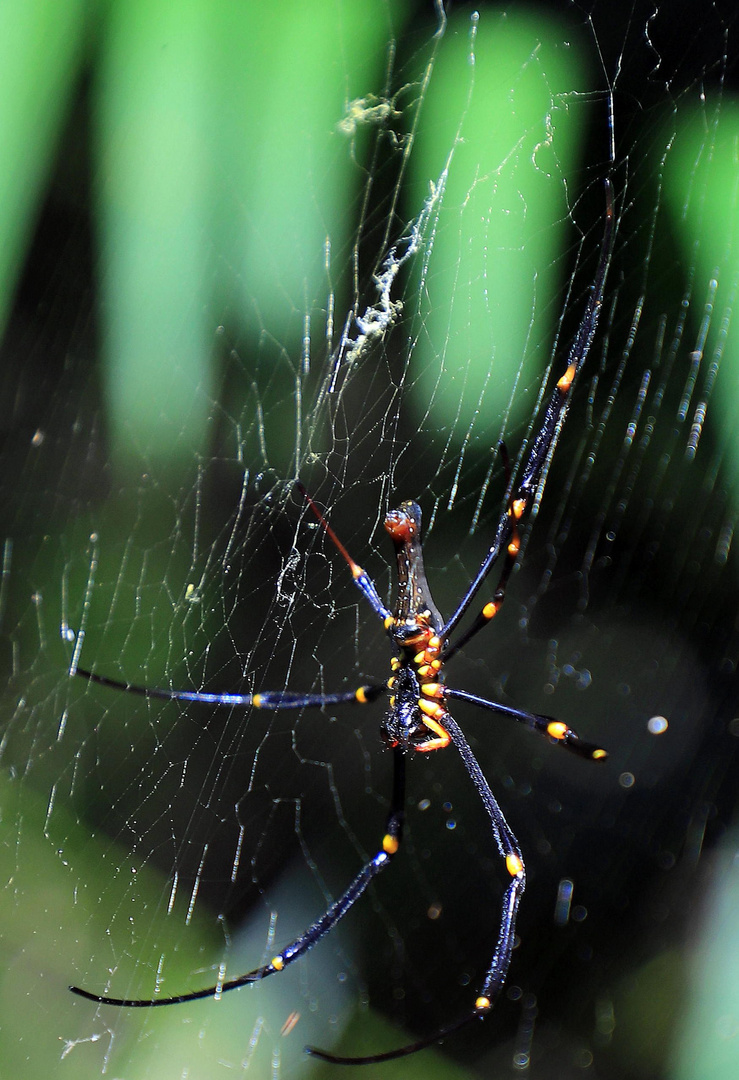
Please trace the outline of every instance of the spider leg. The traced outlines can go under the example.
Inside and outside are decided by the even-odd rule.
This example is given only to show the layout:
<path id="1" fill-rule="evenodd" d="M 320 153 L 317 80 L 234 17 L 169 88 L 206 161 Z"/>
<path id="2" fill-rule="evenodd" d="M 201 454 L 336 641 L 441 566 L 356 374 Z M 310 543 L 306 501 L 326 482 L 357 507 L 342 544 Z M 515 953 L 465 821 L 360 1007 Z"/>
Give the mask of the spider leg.
<path id="1" fill-rule="evenodd" d="M 444 649 L 441 662 L 445 663 L 497 615 L 504 602 L 507 584 L 515 564 L 520 548 L 517 524 L 525 508 L 520 500 L 513 500 L 500 523 L 498 529 L 501 545 L 504 538 L 503 525 L 509 533 L 506 548 L 506 559 L 492 600 L 485 604 L 468 629 L 458 638 Z M 498 546 L 493 562 L 497 559 L 501 547 Z"/>
<path id="2" fill-rule="evenodd" d="M 355 702 L 361 704 L 372 702 L 387 691 L 386 683 L 363 685 L 352 691 L 329 694 L 302 693 L 283 691 L 269 691 L 253 694 L 230 694 L 143 687 L 95 674 L 85 669 L 74 666 L 70 669 L 71 676 L 76 674 L 90 681 L 115 689 L 152 698 L 210 704 L 229 707 L 251 707 L 269 710 L 309 708 L 335 704 Z M 297 481 L 296 486 L 319 521 L 320 525 L 349 566 L 355 583 L 390 633 L 394 625 L 393 615 L 382 602 L 372 579 L 352 558 L 301 482 Z"/>
<path id="3" fill-rule="evenodd" d="M 355 583 L 368 601 L 375 612 L 382 620 L 387 630 L 391 629 L 394 624 L 392 613 L 382 602 L 373 581 L 363 568 L 354 561 L 341 541 L 301 482 L 296 480 L 296 486 L 298 490 L 305 499 L 318 520 L 320 525 L 349 566 Z"/>
<path id="4" fill-rule="evenodd" d="M 467 610 L 491 569 L 506 548 L 510 562 L 504 568 L 493 603 L 485 605 L 472 627 L 446 654 L 446 658 L 482 628 L 497 613 L 504 595 L 506 583 L 518 553 L 518 541 L 516 525 L 539 495 L 570 404 L 572 386 L 587 357 L 594 338 L 602 306 L 606 279 L 612 255 L 615 236 L 613 191 L 611 181 L 607 177 L 605 225 L 599 262 L 580 326 L 570 349 L 565 370 L 553 390 L 546 409 L 542 425 L 534 440 L 525 463 L 521 483 L 499 521 L 493 544 L 483 559 L 478 571 L 454 612 L 439 633 L 446 640 Z M 497 600 L 502 585 L 503 595 Z"/>
<path id="5" fill-rule="evenodd" d="M 465 701 L 478 707 L 506 715 L 556 742 L 577 755 L 593 761 L 606 759 L 608 752 L 594 744 L 582 741 L 575 731 L 562 722 L 546 715 L 530 713 L 513 707 L 481 698 L 468 692 L 444 686 L 444 697 Z"/>
<path id="6" fill-rule="evenodd" d="M 353 690 L 328 694 L 279 691 L 268 691 L 252 694 L 212 693 L 142 686 L 113 679 L 78 667 L 71 672 L 99 685 L 151 698 L 209 704 L 230 707 L 251 707 L 267 710 L 311 708 L 342 703 L 365 704 L 376 700 L 387 691 L 387 683 L 366 684 Z"/>
<path id="7" fill-rule="evenodd" d="M 389 865 L 401 844 L 404 819 L 405 787 L 405 756 L 400 750 L 394 750 L 394 762 L 392 802 L 380 848 L 361 870 L 342 895 L 299 937 L 283 949 L 266 964 L 245 974 L 204 989 L 178 995 L 151 999 L 119 998 L 96 994 L 75 986 L 69 986 L 70 990 L 77 995 L 100 1004 L 133 1008 L 147 1008 L 178 1004 L 213 997 L 218 998 L 224 993 L 242 986 L 260 981 L 268 976 L 281 971 L 312 948 L 331 931 L 362 895 L 371 881 Z"/>
<path id="8" fill-rule="evenodd" d="M 486 1015 L 490 1011 L 504 984 L 510 963 L 515 937 L 515 923 L 526 880 L 522 854 L 515 835 L 508 824 L 492 791 L 463 733 L 452 717 L 447 714 L 443 723 L 456 747 L 487 811 L 498 850 L 505 863 L 510 879 L 503 898 L 500 927 L 494 952 L 479 994 L 472 1009 L 458 1021 L 440 1029 L 432 1035 L 397 1049 L 374 1055 L 359 1057 L 338 1056 L 312 1047 L 305 1048 L 311 1055 L 335 1064 L 375 1064 L 416 1053 Z"/>

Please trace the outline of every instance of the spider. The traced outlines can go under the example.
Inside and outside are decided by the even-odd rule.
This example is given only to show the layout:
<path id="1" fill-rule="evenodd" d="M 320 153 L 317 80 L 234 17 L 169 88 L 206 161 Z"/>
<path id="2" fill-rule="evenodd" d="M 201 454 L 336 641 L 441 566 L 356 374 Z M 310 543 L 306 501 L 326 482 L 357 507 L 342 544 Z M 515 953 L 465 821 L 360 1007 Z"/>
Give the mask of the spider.
<path id="1" fill-rule="evenodd" d="M 346 889 L 307 930 L 263 965 L 247 973 L 201 990 L 151 999 L 116 998 L 71 986 L 73 993 L 100 1004 L 123 1007 L 161 1007 L 211 997 L 263 979 L 284 970 L 328 934 L 360 898 L 371 881 L 392 862 L 401 845 L 405 812 L 405 772 L 408 753 L 428 753 L 454 744 L 487 812 L 493 837 L 508 874 L 496 946 L 477 996 L 468 1011 L 459 1019 L 414 1042 L 392 1050 L 361 1057 L 342 1057 L 314 1047 L 305 1047 L 309 1054 L 335 1064 L 374 1064 L 416 1053 L 489 1013 L 505 982 L 514 944 L 516 919 L 526 880 L 522 851 L 460 727 L 447 710 L 448 702 L 458 700 L 507 716 L 590 761 L 604 760 L 606 751 L 582 739 L 563 721 L 484 699 L 446 684 L 444 669 L 453 656 L 496 616 L 505 598 L 506 586 L 519 552 L 519 525 L 540 491 L 571 400 L 572 386 L 587 357 L 597 327 L 613 245 L 614 219 L 612 187 L 607 179 L 605 228 L 598 266 L 581 323 L 569 353 L 565 370 L 551 393 L 541 427 L 528 452 L 521 481 L 500 516 L 493 543 L 452 615 L 445 622 L 434 602 L 425 576 L 421 539 L 421 508 L 411 500 L 388 512 L 383 524 L 394 545 L 397 559 L 398 589 L 394 611 L 386 608 L 370 576 L 354 561 L 302 483 L 296 485 L 322 528 L 350 568 L 355 583 L 384 627 L 394 649 L 389 680 L 344 692 L 322 694 L 272 690 L 251 694 L 225 694 L 135 686 L 76 667 L 73 672 L 92 682 L 152 698 L 265 710 L 317 708 L 338 704 L 369 704 L 389 693 L 388 710 L 380 725 L 380 734 L 393 755 L 393 781 L 390 808 L 380 846 Z M 502 557 L 504 561 L 496 590 L 466 630 L 455 637 L 456 629 L 494 565 Z"/>

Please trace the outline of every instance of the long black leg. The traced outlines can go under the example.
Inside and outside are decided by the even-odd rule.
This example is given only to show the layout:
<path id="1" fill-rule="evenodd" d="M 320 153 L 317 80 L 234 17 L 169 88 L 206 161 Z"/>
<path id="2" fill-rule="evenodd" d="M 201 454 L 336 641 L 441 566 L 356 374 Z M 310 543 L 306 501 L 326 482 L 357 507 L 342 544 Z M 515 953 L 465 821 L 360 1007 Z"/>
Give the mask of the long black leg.
<path id="1" fill-rule="evenodd" d="M 520 545 L 517 528 L 517 522 L 514 517 L 513 504 L 511 504 L 505 518 L 501 519 L 499 526 L 499 533 L 504 522 L 508 531 L 508 537 L 504 566 L 492 599 L 483 607 L 467 630 L 444 649 L 441 662 L 445 663 L 462 648 L 485 626 L 491 621 L 501 608 L 505 599 L 507 584 L 517 559 Z"/>
<path id="2" fill-rule="evenodd" d="M 210 704 L 231 707 L 251 707 L 269 710 L 309 708 L 335 704 L 353 702 L 363 704 L 377 700 L 387 689 L 386 683 L 363 685 L 352 691 L 324 694 L 302 693 L 283 691 L 269 691 L 253 694 L 211 693 L 160 688 L 149 688 L 98 675 L 80 667 L 72 667 L 70 673 L 107 687 L 152 698 Z M 320 525 L 349 566 L 355 583 L 390 632 L 394 624 L 392 613 L 382 602 L 372 579 L 353 559 L 303 485 L 298 480 L 295 485 L 319 521 Z"/>
<path id="3" fill-rule="evenodd" d="M 268 963 L 243 975 L 204 989 L 184 994 L 151 999 L 121 998 L 95 994 L 76 986 L 69 986 L 70 990 L 77 995 L 100 1004 L 133 1008 L 149 1008 L 183 1003 L 211 997 L 219 997 L 224 993 L 248 984 L 254 983 L 282 970 L 312 948 L 331 931 L 362 895 L 371 881 L 389 865 L 401 844 L 404 820 L 405 786 L 405 758 L 401 750 L 395 750 L 392 803 L 380 849 L 366 864 L 341 896 L 298 938 L 282 950 Z"/>
<path id="4" fill-rule="evenodd" d="M 513 536 L 515 551 L 508 551 L 514 561 L 517 554 L 515 526 L 529 508 L 540 487 L 542 478 L 556 446 L 570 401 L 572 386 L 587 357 L 595 335 L 602 305 L 607 274 L 612 255 L 615 236 L 613 193 L 610 179 L 606 179 L 606 219 L 599 262 L 582 321 L 569 353 L 565 372 L 555 386 L 546 409 L 543 423 L 530 449 L 524 468 L 521 482 L 509 505 L 499 521 L 494 541 L 462 599 L 440 633 L 441 639 L 447 639 L 467 610 L 491 569 Z M 447 657 L 490 621 L 500 605 L 486 604 L 470 631 L 447 652 Z M 504 568 L 502 577 L 503 587 L 511 569 Z"/>
<path id="5" fill-rule="evenodd" d="M 318 520 L 322 528 L 349 566 L 355 583 L 368 601 L 375 612 L 382 620 L 389 632 L 393 625 L 392 613 L 382 602 L 373 581 L 363 568 L 354 561 L 314 501 L 300 481 L 296 481 L 296 486 L 298 490 L 305 499 Z"/>
<path id="6" fill-rule="evenodd" d="M 517 524 L 522 512 L 521 504 L 512 499 L 505 514 L 501 519 L 498 528 L 499 537 L 496 537 L 494 563 L 497 559 L 503 539 L 502 527 L 506 526 L 508 533 L 505 562 L 492 600 L 485 605 L 471 626 L 458 638 L 446 646 L 442 655 L 444 664 L 454 655 L 489 622 L 498 613 L 505 599 L 507 584 L 517 560 L 520 547 Z M 506 489 L 511 484 L 511 469 L 507 449 L 502 441 L 498 448 L 503 461 L 506 477 Z"/>
<path id="7" fill-rule="evenodd" d="M 429 1046 L 484 1016 L 490 1011 L 506 979 L 515 938 L 515 924 L 519 906 L 525 887 L 525 870 L 520 847 L 462 731 L 452 717 L 447 714 L 443 723 L 456 747 L 487 811 L 498 850 L 504 861 L 511 879 L 505 891 L 502 905 L 500 927 L 494 953 L 482 985 L 482 990 L 469 1013 L 456 1022 L 419 1041 L 388 1052 L 362 1057 L 347 1057 L 334 1055 L 311 1047 L 306 1048 L 310 1054 L 332 1063 L 356 1065 L 375 1064 L 412 1054 Z"/>
<path id="8" fill-rule="evenodd" d="M 365 704 L 376 700 L 387 691 L 387 683 L 382 683 L 363 685 L 354 690 L 327 694 L 302 693 L 283 691 L 268 691 L 252 694 L 211 693 L 141 686 L 103 676 L 78 667 L 71 672 L 99 685 L 151 698 L 209 704 L 230 707 L 252 707 L 266 710 L 310 708 L 343 703 Z"/>
<path id="9" fill-rule="evenodd" d="M 481 708 L 508 716 L 556 742 L 577 755 L 589 760 L 604 760 L 608 755 L 607 751 L 593 744 L 581 740 L 575 731 L 562 722 L 546 715 L 530 713 L 507 705 L 490 701 L 464 691 L 444 686 L 444 697 L 464 701 Z"/>

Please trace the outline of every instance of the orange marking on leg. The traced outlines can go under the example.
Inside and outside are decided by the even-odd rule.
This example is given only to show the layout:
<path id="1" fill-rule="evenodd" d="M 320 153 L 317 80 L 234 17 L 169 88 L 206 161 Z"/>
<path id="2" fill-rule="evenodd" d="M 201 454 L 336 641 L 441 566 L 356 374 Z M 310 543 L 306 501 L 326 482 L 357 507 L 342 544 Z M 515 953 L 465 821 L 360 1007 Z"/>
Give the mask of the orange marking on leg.
<path id="1" fill-rule="evenodd" d="M 418 706 L 424 714 L 424 722 L 428 726 L 435 730 L 429 722 L 429 720 L 439 723 L 446 714 L 444 708 L 437 702 L 429 701 L 422 699 L 418 699 Z"/>
<path id="2" fill-rule="evenodd" d="M 552 721 L 547 726 L 546 731 L 549 736 L 555 739 L 560 740 L 566 737 L 569 729 L 567 727 L 564 723 L 557 721 Z"/>
<path id="3" fill-rule="evenodd" d="M 363 569 L 354 561 L 316 504 L 303 485 L 298 482 L 297 485 L 298 489 L 306 500 L 308 504 L 317 518 L 321 526 L 349 566 L 352 574 L 355 579 L 361 577 L 364 573 Z"/>
<path id="4" fill-rule="evenodd" d="M 418 746 L 414 748 L 420 752 L 428 752 L 436 749 L 445 748 L 451 742 L 451 738 L 449 734 L 440 723 L 436 722 L 433 718 L 426 716 L 423 723 L 438 737 Z M 418 702 L 420 705 L 429 703 Z M 441 710 L 442 716 L 446 714 Z"/>
<path id="5" fill-rule="evenodd" d="M 426 654 L 426 661 L 430 663 L 431 662 L 438 657 L 442 646 L 441 640 L 437 635 L 433 635 L 428 640 L 425 652 Z"/>
<path id="6" fill-rule="evenodd" d="M 511 877 L 519 877 L 523 872 L 523 863 L 520 857 L 516 853 L 511 853 L 506 856 L 506 867 Z"/>
<path id="7" fill-rule="evenodd" d="M 445 737 L 441 737 L 427 741 L 427 742 L 413 748 L 418 752 L 425 753 L 439 749 L 443 749 L 447 747 L 451 741 L 449 736 L 445 734 Z"/>
<path id="8" fill-rule="evenodd" d="M 576 373 L 576 367 L 574 363 L 569 365 L 566 371 L 557 384 L 557 389 L 565 392 L 569 390 L 571 386 Z"/>

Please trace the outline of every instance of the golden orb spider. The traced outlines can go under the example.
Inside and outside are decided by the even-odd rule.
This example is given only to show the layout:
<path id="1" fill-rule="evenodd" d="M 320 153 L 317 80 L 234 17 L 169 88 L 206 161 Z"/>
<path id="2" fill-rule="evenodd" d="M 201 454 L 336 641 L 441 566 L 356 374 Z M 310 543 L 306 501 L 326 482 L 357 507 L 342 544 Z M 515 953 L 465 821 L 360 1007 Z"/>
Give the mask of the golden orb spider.
<path id="1" fill-rule="evenodd" d="M 352 558 L 302 484 L 297 485 L 323 529 L 347 563 L 358 588 L 382 622 L 394 649 L 389 680 L 344 692 L 324 694 L 271 691 L 248 694 L 225 694 L 135 686 L 76 667 L 72 673 L 104 686 L 152 698 L 267 710 L 317 708 L 341 703 L 366 705 L 389 693 L 389 707 L 379 729 L 393 756 L 393 784 L 390 808 L 380 846 L 343 893 L 307 930 L 263 965 L 247 973 L 198 991 L 151 999 L 116 998 L 71 986 L 73 993 L 103 1005 L 142 1008 L 165 1006 L 216 996 L 284 970 L 330 932 L 357 901 L 372 880 L 389 865 L 401 846 L 405 809 L 405 765 L 408 752 L 428 753 L 454 744 L 489 816 L 492 834 L 510 879 L 503 896 L 500 926 L 493 956 L 471 1008 L 460 1018 L 418 1041 L 392 1050 L 361 1057 L 344 1057 L 311 1047 L 306 1048 L 311 1055 L 336 1064 L 375 1064 L 415 1053 L 489 1013 L 506 979 L 514 943 L 516 918 L 526 879 L 522 851 L 463 733 L 445 706 L 449 700 L 459 700 L 508 716 L 590 761 L 604 760 L 607 751 L 583 741 L 567 724 L 548 716 L 530 713 L 447 686 L 444 669 L 451 658 L 498 613 L 505 597 L 506 586 L 519 551 L 518 526 L 537 495 L 556 444 L 570 402 L 573 384 L 587 357 L 597 326 L 614 239 L 614 212 L 611 182 L 606 180 L 606 221 L 599 262 L 581 323 L 568 356 L 565 370 L 552 391 L 541 427 L 530 448 L 518 486 L 499 519 L 493 543 L 453 614 L 445 621 L 435 605 L 425 576 L 421 539 L 421 510 L 417 503 L 408 500 L 387 513 L 384 524 L 397 552 L 398 593 L 393 612 L 384 605 L 371 578 Z M 453 634 L 499 557 L 505 559 L 496 590 L 467 629 L 455 638 Z"/>

